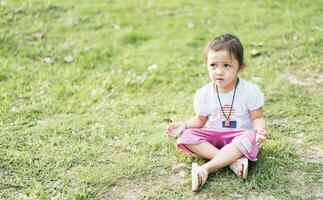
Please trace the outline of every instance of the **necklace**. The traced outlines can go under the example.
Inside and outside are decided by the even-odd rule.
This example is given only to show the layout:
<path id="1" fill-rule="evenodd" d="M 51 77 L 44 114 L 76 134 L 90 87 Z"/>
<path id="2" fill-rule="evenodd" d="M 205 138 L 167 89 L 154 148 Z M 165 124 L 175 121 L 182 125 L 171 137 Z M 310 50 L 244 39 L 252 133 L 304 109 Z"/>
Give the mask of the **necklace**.
<path id="1" fill-rule="evenodd" d="M 238 77 L 234 90 L 234 92 L 231 105 L 228 117 L 224 112 L 222 104 L 220 98 L 218 90 L 218 86 L 216 84 L 216 89 L 218 100 L 220 104 L 221 110 L 225 118 L 226 118 L 224 123 L 225 127 L 230 127 L 230 119 L 229 119 L 231 115 L 232 110 L 235 97 L 236 89 L 238 85 L 239 81 L 239 79 Z"/>

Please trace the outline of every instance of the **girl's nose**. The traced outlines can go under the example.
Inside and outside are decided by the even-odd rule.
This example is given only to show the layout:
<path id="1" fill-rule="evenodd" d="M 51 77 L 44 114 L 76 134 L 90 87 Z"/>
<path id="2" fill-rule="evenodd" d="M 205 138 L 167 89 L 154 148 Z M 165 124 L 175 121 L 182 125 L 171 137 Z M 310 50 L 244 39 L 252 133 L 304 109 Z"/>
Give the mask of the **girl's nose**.
<path id="1" fill-rule="evenodd" d="M 223 75 L 223 71 L 221 70 L 217 70 L 216 73 L 216 75 Z"/>

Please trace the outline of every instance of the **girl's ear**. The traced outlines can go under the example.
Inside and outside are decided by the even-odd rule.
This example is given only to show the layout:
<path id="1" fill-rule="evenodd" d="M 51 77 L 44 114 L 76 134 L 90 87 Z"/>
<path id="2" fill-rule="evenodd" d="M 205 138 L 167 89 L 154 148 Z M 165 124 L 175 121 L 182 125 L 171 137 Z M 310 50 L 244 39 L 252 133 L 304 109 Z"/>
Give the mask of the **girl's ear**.
<path id="1" fill-rule="evenodd" d="M 245 67 L 245 63 L 244 63 L 240 65 L 239 68 L 239 72 L 243 71 Z"/>

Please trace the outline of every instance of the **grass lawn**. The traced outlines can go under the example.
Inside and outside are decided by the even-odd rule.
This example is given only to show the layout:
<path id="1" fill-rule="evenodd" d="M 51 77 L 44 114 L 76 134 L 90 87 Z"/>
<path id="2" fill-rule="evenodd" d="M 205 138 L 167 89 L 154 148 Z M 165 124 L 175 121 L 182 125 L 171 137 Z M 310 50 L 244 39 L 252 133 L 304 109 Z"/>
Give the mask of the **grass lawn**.
<path id="1" fill-rule="evenodd" d="M 0 199 L 313 199 L 323 199 L 323 136 L 323 41 L 322 32 L 323 1 L 317 0 L 250 1 L 126 0 L 108 0 L 94 1 L 0 0 Z M 258 162 L 251 165 L 248 179 L 244 181 L 238 178 L 227 168 L 211 175 L 203 190 L 197 193 L 191 192 L 190 167 L 192 162 L 204 163 L 174 148 L 176 141 L 166 137 L 165 129 L 171 120 L 186 120 L 194 115 L 192 103 L 195 91 L 209 81 L 207 71 L 202 65 L 202 49 L 205 43 L 213 37 L 228 32 L 237 35 L 244 44 L 247 66 L 241 77 L 259 85 L 265 93 L 266 103 L 264 109 L 271 138 L 263 145 Z M 186 166 L 180 173 L 173 172 L 171 167 L 183 162 Z"/>

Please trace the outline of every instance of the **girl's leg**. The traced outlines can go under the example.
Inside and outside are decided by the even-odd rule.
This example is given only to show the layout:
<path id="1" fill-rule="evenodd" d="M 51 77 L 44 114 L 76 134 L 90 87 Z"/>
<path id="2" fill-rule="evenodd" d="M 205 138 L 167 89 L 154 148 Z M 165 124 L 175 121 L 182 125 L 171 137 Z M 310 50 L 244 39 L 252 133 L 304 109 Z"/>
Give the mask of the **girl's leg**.
<path id="1" fill-rule="evenodd" d="M 205 143 L 197 144 L 185 144 L 185 146 L 201 159 L 210 160 L 212 160 L 215 156 L 220 150 L 218 149 L 210 143 L 208 142 L 203 142 Z M 238 169 L 236 173 L 237 176 L 241 177 L 243 173 L 244 167 L 244 166 L 239 163 L 234 163 L 237 162 L 239 158 L 232 163 L 236 165 L 239 164 Z"/>
<path id="2" fill-rule="evenodd" d="M 204 143 L 196 144 L 185 144 L 186 149 L 187 148 L 197 156 L 197 157 L 203 159 L 210 160 L 220 151 L 215 146 L 208 142 L 202 142 Z M 192 177 L 196 177 L 196 174 L 194 173 L 197 173 L 197 180 L 192 178 L 192 186 L 193 191 L 197 191 L 196 190 L 200 184 L 201 185 L 206 181 L 208 172 L 205 171 L 204 174 L 205 177 L 204 178 L 205 180 L 203 182 L 203 175 L 198 172 L 194 172 L 193 165 L 195 164 L 192 164 Z M 196 182 L 193 184 L 193 179 Z M 198 166 L 195 163 L 196 167 Z M 196 185 L 194 186 L 193 186 L 194 184 Z"/>
<path id="3" fill-rule="evenodd" d="M 232 143 L 229 144 L 225 146 L 220 150 L 219 150 L 211 144 L 209 142 L 205 142 L 197 145 L 184 145 L 188 148 L 194 153 L 201 157 L 205 158 L 209 158 L 215 154 L 215 155 L 210 161 L 203 165 L 199 167 L 194 163 L 192 165 L 192 191 L 196 191 L 202 187 L 210 173 L 231 164 L 237 160 L 243 155 L 237 147 Z"/>
<path id="4" fill-rule="evenodd" d="M 208 160 L 210 160 L 220 151 L 215 146 L 208 142 L 202 142 L 204 143 L 196 144 L 185 144 L 186 147 L 194 153 L 197 157 Z"/>
<path id="5" fill-rule="evenodd" d="M 243 155 L 240 151 L 235 145 L 233 141 L 232 143 L 228 144 L 219 150 L 213 158 L 208 162 L 201 166 L 201 167 L 205 169 L 210 173 L 212 172 L 220 169 L 231 164 L 241 157 Z"/>

